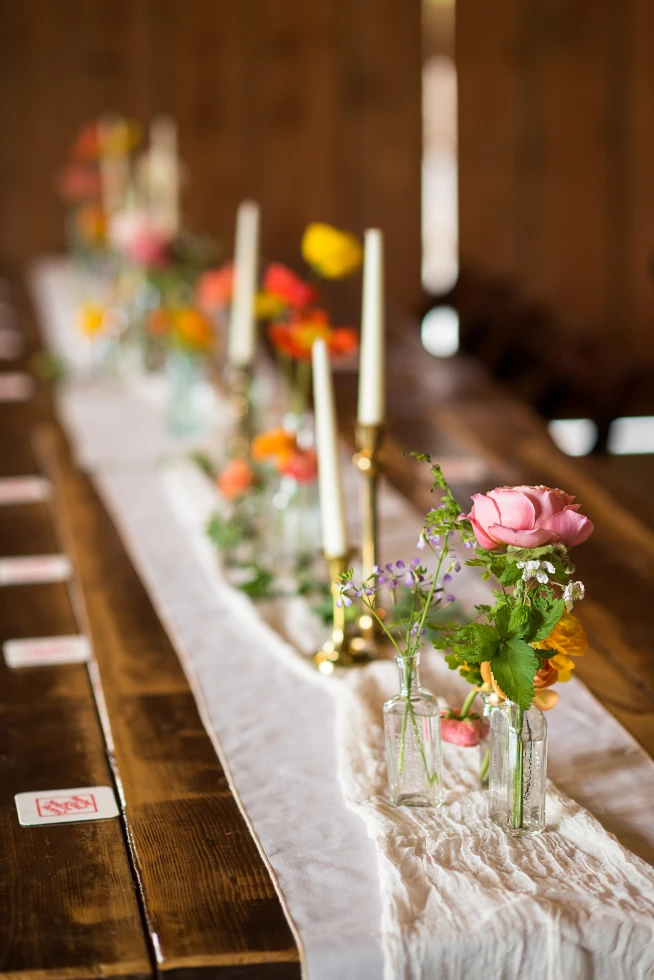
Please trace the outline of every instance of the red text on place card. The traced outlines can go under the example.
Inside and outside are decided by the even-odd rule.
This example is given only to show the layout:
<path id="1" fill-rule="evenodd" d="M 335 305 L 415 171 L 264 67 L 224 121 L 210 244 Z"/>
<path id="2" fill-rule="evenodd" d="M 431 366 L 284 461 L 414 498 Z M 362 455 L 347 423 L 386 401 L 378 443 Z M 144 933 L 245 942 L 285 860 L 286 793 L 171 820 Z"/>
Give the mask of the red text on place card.
<path id="1" fill-rule="evenodd" d="M 34 389 L 34 380 L 29 374 L 14 372 L 9 373 L 0 374 L 0 401 L 11 402 L 25 401 L 32 397 Z"/>
<path id="2" fill-rule="evenodd" d="M 119 812 L 114 792 L 109 786 L 83 786 L 78 788 L 31 791 L 16 794 L 15 801 L 19 822 L 23 826 L 34 826 L 106 819 L 118 816 Z"/>
<path id="3" fill-rule="evenodd" d="M 46 637 L 5 640 L 2 645 L 5 661 L 9 667 L 14 668 L 77 663 L 83 663 L 89 661 L 91 649 L 88 637 L 81 635 Z"/>
<path id="4" fill-rule="evenodd" d="M 8 585 L 64 581 L 72 577 L 72 566 L 68 557 L 64 555 L 41 555 L 37 556 L 23 556 L 0 559 L 0 585 Z"/>
<path id="5" fill-rule="evenodd" d="M 23 503 L 41 502 L 49 499 L 51 486 L 48 480 L 42 477 L 14 477 L 0 478 L 0 505 L 13 505 Z"/>
<path id="6" fill-rule="evenodd" d="M 97 813 L 98 809 L 95 796 L 92 794 L 77 795 L 66 797 L 45 797 L 36 799 L 37 812 L 41 817 Z"/>

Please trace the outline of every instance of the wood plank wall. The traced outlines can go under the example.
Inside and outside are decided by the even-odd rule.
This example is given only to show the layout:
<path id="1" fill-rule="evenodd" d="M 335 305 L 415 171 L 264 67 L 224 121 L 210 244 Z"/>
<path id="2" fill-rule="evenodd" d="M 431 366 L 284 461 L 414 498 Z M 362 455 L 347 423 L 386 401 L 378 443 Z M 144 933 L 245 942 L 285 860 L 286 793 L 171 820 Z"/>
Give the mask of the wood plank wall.
<path id="1" fill-rule="evenodd" d="M 600 334 L 607 351 L 615 344 L 638 360 L 654 363 L 654 4 L 649 0 L 492 0 L 481 7 L 470 0 L 458 0 L 456 12 L 456 38 L 459 87 L 460 250 L 462 266 L 485 276 L 509 278 L 531 298 L 544 303 L 563 319 Z"/>
<path id="2" fill-rule="evenodd" d="M 185 205 L 191 222 L 230 243 L 236 204 L 247 195 L 262 203 L 264 248 L 278 259 L 297 262 L 299 237 L 308 220 L 326 220 L 359 231 L 373 223 L 388 231 L 389 293 L 406 306 L 420 296 L 420 0 L 173 0 L 0 0 L 0 255 L 0 260 L 15 262 L 63 244 L 63 213 L 52 189 L 53 176 L 79 126 L 97 114 L 112 109 L 147 120 L 156 112 L 171 112 L 179 119 L 181 151 L 190 175 Z"/>

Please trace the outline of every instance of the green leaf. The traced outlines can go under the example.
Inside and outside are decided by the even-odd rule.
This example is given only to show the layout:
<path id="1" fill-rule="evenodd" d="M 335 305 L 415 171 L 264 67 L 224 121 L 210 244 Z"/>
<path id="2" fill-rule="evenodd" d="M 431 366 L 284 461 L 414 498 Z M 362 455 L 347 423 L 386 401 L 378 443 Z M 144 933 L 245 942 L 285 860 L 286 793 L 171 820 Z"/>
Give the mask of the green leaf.
<path id="1" fill-rule="evenodd" d="M 498 685 L 508 698 L 525 710 L 529 708 L 534 696 L 534 677 L 540 661 L 533 649 L 523 640 L 519 638 L 513 638 L 505 641 L 492 662 L 492 669 L 494 677 Z"/>
<path id="2" fill-rule="evenodd" d="M 507 548 L 506 557 L 507 561 L 512 562 L 540 559 L 545 555 L 551 553 L 553 550 L 551 545 L 547 545 L 531 549 L 527 549 L 509 545 Z"/>
<path id="3" fill-rule="evenodd" d="M 207 454 L 201 451 L 194 451 L 189 454 L 189 460 L 195 464 L 206 475 L 210 477 L 214 477 L 214 466 Z"/>
<path id="4" fill-rule="evenodd" d="M 453 653 L 461 659 L 473 663 L 480 663 L 492 659 L 497 651 L 500 637 L 497 630 L 491 624 L 471 623 L 462 627 L 456 632 L 452 646 Z"/>
<path id="5" fill-rule="evenodd" d="M 505 569 L 498 577 L 501 584 L 509 586 L 513 585 L 521 579 L 522 575 L 522 569 L 518 568 L 516 564 L 508 563 Z"/>
<path id="6" fill-rule="evenodd" d="M 534 633 L 529 638 L 529 642 L 538 642 L 547 638 L 555 627 L 562 615 L 566 604 L 562 598 L 554 601 L 548 610 L 538 611 L 539 622 Z"/>
<path id="7" fill-rule="evenodd" d="M 500 637 L 502 638 L 506 637 L 508 629 L 510 614 L 509 606 L 505 603 L 497 604 L 493 612 L 493 617 L 496 629 Z"/>
<path id="8" fill-rule="evenodd" d="M 529 627 L 531 615 L 531 611 L 530 607 L 523 605 L 516 605 L 511 610 L 508 626 L 508 636 L 511 638 L 518 637 L 522 638 L 527 632 Z"/>

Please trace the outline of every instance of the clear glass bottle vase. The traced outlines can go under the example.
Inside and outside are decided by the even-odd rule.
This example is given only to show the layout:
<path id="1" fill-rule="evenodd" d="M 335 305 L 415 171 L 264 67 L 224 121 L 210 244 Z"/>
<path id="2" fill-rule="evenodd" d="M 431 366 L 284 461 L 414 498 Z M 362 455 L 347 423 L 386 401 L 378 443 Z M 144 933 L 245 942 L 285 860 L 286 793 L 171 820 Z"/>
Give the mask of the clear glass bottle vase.
<path id="1" fill-rule="evenodd" d="M 496 705 L 493 701 L 493 695 L 486 692 L 481 692 L 480 695 L 484 705 L 480 728 L 479 756 L 480 766 L 480 780 L 481 788 L 485 790 L 489 788 L 490 774 L 490 717 L 493 709 Z"/>
<path id="2" fill-rule="evenodd" d="M 419 674 L 419 653 L 407 657 L 403 656 L 395 657 L 399 669 L 400 693 L 385 703 L 383 707 L 386 744 L 389 787 L 391 803 L 397 806 L 439 806 L 443 799 L 442 760 L 439 705 L 435 697 L 421 688 Z"/>
<path id="3" fill-rule="evenodd" d="M 547 722 L 542 712 L 533 705 L 527 711 L 509 701 L 492 709 L 490 720 L 490 771 L 489 806 L 491 819 L 511 835 L 537 834 L 545 830 L 546 775 L 547 765 Z"/>

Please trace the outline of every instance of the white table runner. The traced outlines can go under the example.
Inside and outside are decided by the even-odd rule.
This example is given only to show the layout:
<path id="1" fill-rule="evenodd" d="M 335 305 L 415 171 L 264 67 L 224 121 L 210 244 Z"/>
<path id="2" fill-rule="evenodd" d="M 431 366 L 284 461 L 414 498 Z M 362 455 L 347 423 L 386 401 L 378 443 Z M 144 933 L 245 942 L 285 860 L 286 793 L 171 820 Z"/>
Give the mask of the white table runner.
<path id="1" fill-rule="evenodd" d="M 100 489 L 188 667 L 192 665 L 197 692 L 204 700 L 207 721 L 217 734 L 242 801 L 279 882 L 302 941 L 309 980 L 349 977 L 375 980 L 382 975 L 381 910 L 388 977 L 433 976 L 458 978 L 471 969 L 514 978 L 519 963 L 526 977 L 598 976 L 607 935 L 619 941 L 623 965 L 612 963 L 612 976 L 647 977 L 647 947 L 652 948 L 652 871 L 609 839 L 577 805 L 548 800 L 548 820 L 558 820 L 560 834 L 548 833 L 535 844 L 497 838 L 482 864 L 470 861 L 479 842 L 492 838 L 481 793 L 471 793 L 431 816 L 390 809 L 385 802 L 378 728 L 379 706 L 392 686 L 387 663 L 375 665 L 343 685 L 331 685 L 311 673 L 257 615 L 243 613 L 245 599 L 220 583 L 199 524 L 202 492 L 187 486 L 194 479 L 172 468 L 165 479 L 154 458 L 170 448 L 156 407 L 133 393 L 128 400 L 105 389 L 105 412 L 91 411 L 95 392 L 73 384 L 62 391 L 60 407 L 82 461 L 93 468 Z M 654 855 L 654 829 L 645 802 L 654 798 L 654 764 L 579 682 L 563 686 L 560 704 L 550 715 L 550 775 L 644 855 Z M 383 506 L 396 517 L 385 525 L 393 539 L 382 542 L 387 559 L 412 555 L 418 519 L 397 495 L 386 493 Z M 51 265 L 47 300 L 40 305 L 45 328 L 67 318 L 50 313 L 66 292 L 52 288 L 54 269 Z M 478 755 L 446 745 L 446 761 L 462 754 L 461 784 L 472 778 Z M 432 657 L 438 694 L 463 683 Z M 336 776 L 336 744 L 340 746 L 340 774 L 349 805 L 363 816 L 365 825 L 348 809 Z M 432 850 L 436 861 L 415 863 L 416 847 Z M 470 928 L 462 941 L 466 894 L 470 899 Z M 439 905 L 447 881 L 456 883 L 456 893 Z M 495 875 L 505 886 L 475 891 Z M 132 442 L 128 461 L 120 450 L 127 431 Z M 577 881 L 574 909 L 565 879 Z M 482 897 L 487 921 L 481 926 L 476 906 Z M 524 943 L 527 915 L 534 942 Z M 591 899 L 598 882 L 606 900 Z M 378 856 L 366 836 L 365 826 L 377 842 Z M 467 806 L 465 823 L 457 822 L 458 811 Z M 448 852 L 457 841 L 457 864 Z M 183 512 L 182 499 L 198 501 Z M 40 274 L 32 281 L 41 298 Z M 548 879 L 539 874 L 538 867 L 549 867 Z M 383 888 L 380 901 L 377 859 Z M 339 738 L 334 737 L 335 711 Z"/>

